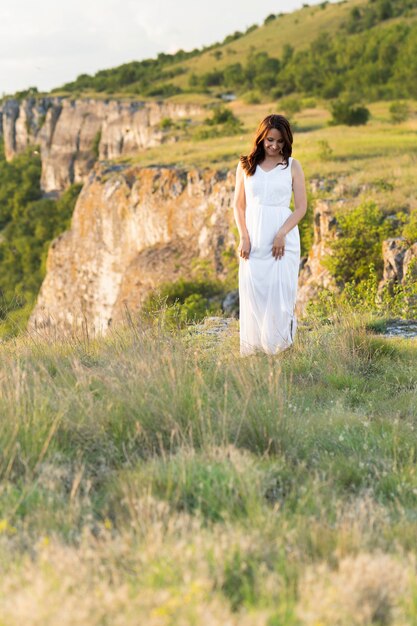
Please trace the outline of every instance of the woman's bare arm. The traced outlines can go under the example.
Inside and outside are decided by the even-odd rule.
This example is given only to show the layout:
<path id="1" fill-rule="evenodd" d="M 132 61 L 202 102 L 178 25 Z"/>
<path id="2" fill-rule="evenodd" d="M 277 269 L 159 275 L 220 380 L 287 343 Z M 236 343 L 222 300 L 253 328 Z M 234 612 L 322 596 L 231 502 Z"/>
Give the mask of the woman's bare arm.
<path id="1" fill-rule="evenodd" d="M 292 166 L 293 189 L 294 195 L 294 210 L 280 228 L 274 240 L 273 249 L 272 253 L 275 258 L 280 258 L 284 255 L 285 241 L 285 237 L 291 229 L 297 225 L 304 216 L 307 210 L 307 197 L 304 173 L 300 163 L 296 159 L 292 159 Z"/>
<path id="2" fill-rule="evenodd" d="M 249 234 L 247 230 L 245 215 L 246 211 L 246 199 L 244 185 L 243 167 L 239 161 L 236 172 L 236 180 L 233 204 L 234 212 L 234 216 L 240 237 L 240 241 L 238 250 L 239 254 L 242 258 L 249 258 L 250 246 L 250 241 Z"/>

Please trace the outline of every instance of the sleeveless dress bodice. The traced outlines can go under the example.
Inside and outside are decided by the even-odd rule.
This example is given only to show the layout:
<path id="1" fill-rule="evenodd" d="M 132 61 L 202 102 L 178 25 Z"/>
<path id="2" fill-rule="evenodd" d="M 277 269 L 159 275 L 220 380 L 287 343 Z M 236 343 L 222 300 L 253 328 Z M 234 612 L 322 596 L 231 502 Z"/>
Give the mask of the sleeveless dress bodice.
<path id="1" fill-rule="evenodd" d="M 280 259 L 275 259 L 272 254 L 273 241 L 279 229 L 292 213 L 290 207 L 292 192 L 292 157 L 289 157 L 288 166 L 281 164 L 266 172 L 258 164 L 253 176 L 244 175 L 244 184 L 246 203 L 245 219 L 251 246 L 248 259 L 239 258 L 240 329 L 240 355 L 248 355 L 260 350 L 269 354 L 274 354 L 289 347 L 293 343 L 297 321 L 295 312 L 300 256 L 300 240 L 298 226 L 294 227 L 286 234 L 284 256 Z"/>
<path id="2" fill-rule="evenodd" d="M 253 205 L 278 206 L 289 207 L 291 202 L 292 188 L 292 178 L 291 171 L 292 157 L 289 157 L 289 162 L 288 167 L 280 164 L 269 171 L 264 171 L 258 164 L 254 176 L 244 176 L 246 200 L 247 204 Z"/>

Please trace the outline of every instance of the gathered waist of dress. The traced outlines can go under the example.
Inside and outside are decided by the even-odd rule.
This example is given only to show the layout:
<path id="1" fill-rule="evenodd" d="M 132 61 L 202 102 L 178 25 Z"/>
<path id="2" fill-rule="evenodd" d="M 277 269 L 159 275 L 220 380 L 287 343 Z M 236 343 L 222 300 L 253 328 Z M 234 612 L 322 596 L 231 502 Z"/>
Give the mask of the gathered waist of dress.
<path id="1" fill-rule="evenodd" d="M 273 208 L 278 209 L 282 208 L 287 209 L 291 211 L 291 210 L 288 204 L 275 204 L 257 203 L 253 203 L 250 205 L 256 208 Z"/>

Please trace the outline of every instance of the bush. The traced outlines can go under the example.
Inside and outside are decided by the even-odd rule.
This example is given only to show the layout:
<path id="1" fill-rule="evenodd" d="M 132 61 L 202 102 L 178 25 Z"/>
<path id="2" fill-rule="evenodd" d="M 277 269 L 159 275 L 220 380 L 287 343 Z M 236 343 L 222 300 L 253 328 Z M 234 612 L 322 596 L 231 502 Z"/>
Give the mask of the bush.
<path id="1" fill-rule="evenodd" d="M 173 120 L 169 117 L 165 117 L 161 120 L 160 125 L 160 127 L 162 130 L 169 129 L 173 126 Z"/>
<path id="2" fill-rule="evenodd" d="M 331 109 L 332 117 L 331 124 L 335 125 L 340 124 L 351 126 L 358 125 L 362 125 L 366 124 L 370 116 L 370 111 L 366 107 L 360 106 L 356 106 L 344 100 L 337 100 L 332 104 Z"/>
<path id="3" fill-rule="evenodd" d="M 92 151 L 93 155 L 97 161 L 99 157 L 99 148 L 101 140 L 102 134 L 101 128 L 95 135 L 93 140 Z"/>
<path id="4" fill-rule="evenodd" d="M 280 99 L 279 104 L 280 108 L 284 111 L 286 115 L 291 117 L 292 115 L 301 111 L 301 107 L 300 98 L 296 96 L 288 96 Z"/>
<path id="5" fill-rule="evenodd" d="M 182 93 L 182 89 L 176 85 L 169 83 L 164 83 L 157 86 L 148 88 L 142 90 L 145 95 L 151 96 L 155 96 L 168 97 Z"/>
<path id="6" fill-rule="evenodd" d="M 162 312 L 164 321 L 168 327 L 184 327 L 187 323 L 201 320 L 207 315 L 218 313 L 221 309 L 221 303 L 225 293 L 225 286 L 222 282 L 214 280 L 200 278 L 195 280 L 180 279 L 174 282 L 161 284 L 159 288 L 150 293 L 143 303 L 141 313 L 144 319 L 156 319 Z"/>
<path id="7" fill-rule="evenodd" d="M 226 124 L 235 125 L 240 125 L 241 123 L 239 119 L 235 116 L 231 110 L 221 105 L 218 105 L 214 107 L 211 118 L 206 118 L 205 121 L 208 125 Z"/>
<path id="8" fill-rule="evenodd" d="M 261 97 L 258 91 L 254 90 L 251 90 L 243 94 L 242 98 L 245 103 L 250 104 L 257 104 L 261 103 Z"/>
<path id="9" fill-rule="evenodd" d="M 410 245 L 417 242 L 417 210 L 414 210 L 410 215 L 404 227 L 402 234 L 409 243 Z"/>
<path id="10" fill-rule="evenodd" d="M 213 110 L 211 118 L 207 118 L 204 120 L 205 126 L 196 129 L 193 135 L 193 140 L 203 140 L 215 137 L 227 136 L 231 136 L 242 132 L 242 122 L 235 116 L 231 110 L 221 105 L 217 105 Z"/>
<path id="11" fill-rule="evenodd" d="M 306 97 L 301 100 L 301 108 L 303 109 L 312 108 L 316 108 L 317 106 L 317 102 L 315 98 L 310 97 Z"/>
<path id="12" fill-rule="evenodd" d="M 319 159 L 323 161 L 328 161 L 332 159 L 333 151 L 333 150 L 330 146 L 327 140 L 319 140 L 318 145 L 319 143 Z"/>
<path id="13" fill-rule="evenodd" d="M 367 202 L 347 212 L 340 211 L 336 214 L 339 230 L 339 237 L 330 244 L 331 254 L 323 259 L 324 266 L 328 268 L 339 285 L 343 285 L 349 282 L 356 284 L 369 277 L 369 267 L 372 262 L 379 279 L 382 277 L 383 262 L 381 253 L 382 241 L 388 237 L 396 235 L 395 227 L 386 220 L 386 216 L 374 202 Z"/>
<path id="14" fill-rule="evenodd" d="M 410 114 L 410 110 L 409 105 L 405 102 L 398 101 L 392 103 L 389 108 L 390 118 L 393 123 L 400 123 L 405 121 L 409 118 Z"/>

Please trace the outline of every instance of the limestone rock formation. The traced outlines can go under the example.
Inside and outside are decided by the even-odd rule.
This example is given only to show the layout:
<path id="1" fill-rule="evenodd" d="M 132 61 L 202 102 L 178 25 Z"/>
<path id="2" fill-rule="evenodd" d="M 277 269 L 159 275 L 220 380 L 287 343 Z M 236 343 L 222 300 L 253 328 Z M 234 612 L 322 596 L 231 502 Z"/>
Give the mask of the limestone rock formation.
<path id="1" fill-rule="evenodd" d="M 164 140 L 164 133 L 160 126 L 161 119 L 168 118 L 175 120 L 201 114 L 203 109 L 198 105 L 158 102 L 82 99 L 77 100 L 59 97 L 46 97 L 44 98 L 29 98 L 20 102 L 13 99 L 7 100 L 0 111 L 6 158 L 10 159 L 30 145 L 40 145 L 42 164 L 42 174 L 41 185 L 43 190 L 50 193 L 63 191 L 70 183 L 84 182 L 96 159 L 111 159 L 153 146 L 161 144 Z"/>
<path id="2" fill-rule="evenodd" d="M 193 261 L 201 259 L 209 262 L 219 279 L 224 276 L 222 252 L 237 248 L 232 205 L 235 180 L 234 171 L 188 170 L 171 167 L 132 167 L 101 164 L 96 164 L 83 188 L 76 205 L 70 230 L 58 237 L 51 245 L 47 262 L 47 273 L 29 324 L 30 328 L 55 327 L 61 329 L 86 324 L 92 329 L 101 332 L 128 315 L 134 315 L 140 308 L 148 292 L 162 282 L 191 277 Z M 337 227 L 330 202 L 319 201 L 314 210 L 314 244 L 300 271 L 297 305 L 298 315 L 302 316 L 307 303 L 321 287 L 333 288 L 332 277 L 320 262 L 329 249 L 329 241 L 337 235 Z M 232 293 L 234 312 L 237 307 L 237 292 Z"/>
<path id="3" fill-rule="evenodd" d="M 329 271 L 323 266 L 322 261 L 323 257 L 331 253 L 329 244 L 338 234 L 336 221 L 330 201 L 319 200 L 314 207 L 314 238 L 312 247 L 307 258 L 305 259 L 300 272 L 296 311 L 300 317 L 304 314 L 307 303 L 316 296 L 318 292 L 321 288 L 325 288 L 335 290 L 336 288 L 334 281 Z"/>
<path id="4" fill-rule="evenodd" d="M 403 236 L 384 240 L 382 246 L 382 253 L 384 264 L 383 273 L 383 277 L 378 286 L 378 291 L 380 294 L 386 289 L 392 293 L 394 285 L 401 284 L 408 275 L 411 274 L 410 278 L 417 281 L 417 265 L 415 261 L 417 258 L 417 242 L 410 245 Z"/>
<path id="5" fill-rule="evenodd" d="M 61 328 L 79 326 L 87 320 L 90 328 L 100 332 L 105 331 L 110 324 L 121 319 L 128 311 L 132 314 L 139 308 L 149 290 L 162 281 L 170 281 L 191 275 L 192 259 L 204 259 L 210 262 L 219 277 L 223 276 L 222 251 L 237 246 L 231 226 L 233 221 L 232 203 L 234 184 L 234 173 L 195 169 L 187 171 L 168 167 L 119 167 L 97 164 L 83 188 L 76 205 L 70 230 L 58 237 L 51 245 L 47 262 L 47 272 L 29 325 L 31 329 L 54 326 Z"/>

